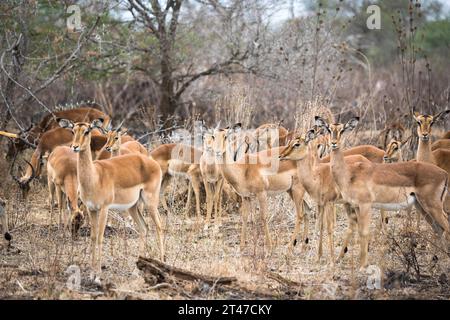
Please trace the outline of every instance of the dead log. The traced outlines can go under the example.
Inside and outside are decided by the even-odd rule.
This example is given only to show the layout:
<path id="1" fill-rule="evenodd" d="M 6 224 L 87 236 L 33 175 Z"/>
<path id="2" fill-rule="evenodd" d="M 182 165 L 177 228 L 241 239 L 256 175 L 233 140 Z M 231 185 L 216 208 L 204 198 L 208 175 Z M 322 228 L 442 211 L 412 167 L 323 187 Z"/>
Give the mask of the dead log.
<path id="1" fill-rule="evenodd" d="M 144 277 L 152 286 L 158 283 L 169 282 L 174 278 L 178 280 L 193 281 L 200 281 L 212 285 L 228 285 L 238 280 L 234 277 L 217 277 L 199 274 L 171 266 L 153 258 L 149 258 L 139 257 L 137 264 L 138 269 L 144 272 Z"/>

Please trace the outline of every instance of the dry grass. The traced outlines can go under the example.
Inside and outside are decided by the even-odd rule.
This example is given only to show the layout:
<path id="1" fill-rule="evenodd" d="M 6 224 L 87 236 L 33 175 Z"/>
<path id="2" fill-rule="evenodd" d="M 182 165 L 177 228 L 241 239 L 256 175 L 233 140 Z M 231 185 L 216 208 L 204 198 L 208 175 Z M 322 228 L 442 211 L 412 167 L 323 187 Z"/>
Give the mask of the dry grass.
<path id="1" fill-rule="evenodd" d="M 272 256 L 263 250 L 263 237 L 257 222 L 257 208 L 253 208 L 252 221 L 249 226 L 249 239 L 245 252 L 239 252 L 239 237 L 240 219 L 237 210 L 227 213 L 222 227 L 218 230 L 200 231 L 192 219 L 183 217 L 185 186 L 181 181 L 171 192 L 176 202 L 171 204 L 174 212 L 170 217 L 163 215 L 168 229 L 165 238 L 168 264 L 199 273 L 221 276 L 237 276 L 240 285 L 252 290 L 267 290 L 276 296 L 285 297 L 283 287 L 277 282 L 267 277 L 268 270 L 301 284 L 296 294 L 290 296 L 294 299 L 386 299 L 417 298 L 450 299 L 449 286 L 446 276 L 450 270 L 449 257 L 427 239 L 433 239 L 430 228 L 422 221 L 419 234 L 415 229 L 415 216 L 409 217 L 404 213 L 391 213 L 386 235 L 377 232 L 378 212 L 372 219 L 372 240 L 370 248 L 370 262 L 382 269 L 383 279 L 381 290 L 369 290 L 366 285 L 368 274 L 356 272 L 359 247 L 352 245 L 342 263 L 333 267 L 326 263 L 327 247 L 323 259 L 318 263 L 316 255 L 317 236 L 314 230 L 314 219 L 310 219 L 311 240 L 304 252 L 297 245 L 291 258 L 286 253 L 288 239 L 294 224 L 294 206 L 286 195 L 273 197 L 270 202 L 270 229 L 276 245 Z M 138 238 L 132 224 L 114 214 L 110 215 L 105 239 L 102 280 L 101 286 L 94 285 L 89 279 L 89 243 L 88 230 L 84 228 L 80 239 L 73 241 L 57 227 L 56 220 L 50 222 L 46 188 L 38 183 L 34 183 L 35 193 L 25 202 L 9 198 L 8 213 L 23 207 L 17 215 L 21 222 L 12 227 L 14 249 L 3 249 L 0 255 L 0 284 L 2 288 L 0 298 L 65 299 L 118 299 L 131 298 L 154 299 L 195 298 L 192 293 L 152 288 L 146 284 L 136 266 L 138 247 Z M 79 290 L 70 290 L 66 285 L 71 273 L 66 271 L 72 265 L 79 266 L 81 271 L 81 285 Z M 340 248 L 339 244 L 347 224 L 346 219 L 339 208 L 336 231 L 337 245 L 335 255 Z M 148 241 L 147 256 L 158 256 L 152 224 Z M 412 252 L 417 259 L 421 275 L 418 280 L 413 267 L 407 265 L 408 255 Z M 212 290 L 200 297 L 214 299 L 231 297 Z M 407 234 L 408 230 L 413 231 L 413 238 Z M 407 253 L 402 256 L 401 250 Z"/>

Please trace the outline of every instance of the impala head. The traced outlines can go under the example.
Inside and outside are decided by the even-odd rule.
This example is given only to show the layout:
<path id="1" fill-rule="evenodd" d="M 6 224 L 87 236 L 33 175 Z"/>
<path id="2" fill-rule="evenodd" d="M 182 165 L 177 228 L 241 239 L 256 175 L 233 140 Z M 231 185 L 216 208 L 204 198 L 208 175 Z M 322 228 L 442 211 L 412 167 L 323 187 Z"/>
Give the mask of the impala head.
<path id="1" fill-rule="evenodd" d="M 35 169 L 29 161 L 25 160 L 24 160 L 30 168 L 31 170 L 31 174 L 30 176 L 24 175 L 23 174 L 21 178 L 16 177 L 13 172 L 14 171 L 14 167 L 17 155 L 17 153 L 16 153 L 13 159 L 12 163 L 10 167 L 10 174 L 13 179 L 18 185 L 22 192 L 22 196 L 24 199 L 28 196 L 30 189 L 30 184 L 36 176 L 36 172 Z"/>
<path id="2" fill-rule="evenodd" d="M 446 118 L 450 113 L 450 109 L 441 112 L 433 116 L 432 115 L 422 114 L 418 113 L 420 112 L 413 111 L 413 116 L 418 125 L 417 130 L 418 135 L 421 140 L 424 141 L 429 141 L 433 124 L 437 122 Z"/>
<path id="3" fill-rule="evenodd" d="M 394 138 L 389 143 L 386 148 L 385 153 L 383 157 L 383 161 L 386 163 L 391 163 L 395 162 L 402 161 L 401 150 L 402 142 Z"/>
<path id="4" fill-rule="evenodd" d="M 298 136 L 289 142 L 285 149 L 283 149 L 279 156 L 279 160 L 292 160 L 296 161 L 304 159 L 308 154 L 309 150 L 308 146 L 309 142 L 313 140 L 316 136 L 315 129 L 310 129 L 304 135 Z"/>
<path id="5" fill-rule="evenodd" d="M 216 158 L 222 160 L 225 153 L 230 146 L 234 144 L 236 138 L 236 134 L 240 132 L 241 128 L 241 123 L 237 123 L 224 129 L 216 129 L 214 133 L 214 150 Z"/>
<path id="6" fill-rule="evenodd" d="M 345 132 L 349 132 L 355 129 L 359 121 L 359 117 L 354 117 L 350 119 L 347 123 L 343 124 L 342 123 L 328 124 L 326 120 L 318 116 L 315 117 L 315 122 L 318 128 L 323 128 L 326 132 L 330 134 L 330 139 L 329 139 L 332 150 L 337 150 L 340 146 L 342 141 L 342 137 Z"/>
<path id="7" fill-rule="evenodd" d="M 203 148 L 205 152 L 212 154 L 214 153 L 215 140 L 215 136 L 213 131 L 209 130 L 205 132 L 203 136 Z"/>
<path id="8" fill-rule="evenodd" d="M 65 119 L 58 119 L 58 122 L 61 127 L 72 131 L 74 136 L 71 146 L 71 148 L 74 152 L 78 152 L 86 150 L 91 147 L 90 146 L 91 130 L 96 129 L 103 130 L 103 125 L 104 119 L 100 118 L 95 120 L 90 123 L 83 122 L 73 123 L 72 121 Z"/>
<path id="9" fill-rule="evenodd" d="M 127 133 L 127 130 L 122 128 L 124 121 L 122 121 L 119 126 L 107 132 L 107 141 L 105 145 L 105 149 L 109 152 L 116 152 L 120 149 L 122 137 L 123 136 Z"/>

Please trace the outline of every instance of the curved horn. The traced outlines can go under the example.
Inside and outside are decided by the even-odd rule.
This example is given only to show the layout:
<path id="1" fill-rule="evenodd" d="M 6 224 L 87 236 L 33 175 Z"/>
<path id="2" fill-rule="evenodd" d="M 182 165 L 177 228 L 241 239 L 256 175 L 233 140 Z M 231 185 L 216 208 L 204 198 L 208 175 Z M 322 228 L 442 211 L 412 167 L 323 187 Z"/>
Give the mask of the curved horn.
<path id="1" fill-rule="evenodd" d="M 31 168 L 32 172 L 31 177 L 25 182 L 23 183 L 28 183 L 36 177 L 36 173 L 34 168 L 30 162 L 26 160 L 24 160 Z"/>

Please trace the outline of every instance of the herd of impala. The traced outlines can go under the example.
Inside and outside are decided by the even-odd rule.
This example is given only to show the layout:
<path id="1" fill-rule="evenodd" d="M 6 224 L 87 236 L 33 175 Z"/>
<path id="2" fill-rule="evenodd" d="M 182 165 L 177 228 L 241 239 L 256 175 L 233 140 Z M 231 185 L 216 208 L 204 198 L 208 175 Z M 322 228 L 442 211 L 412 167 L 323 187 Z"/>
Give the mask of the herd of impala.
<path id="1" fill-rule="evenodd" d="M 309 242 L 308 225 L 310 206 L 304 199 L 306 192 L 317 206 L 316 224 L 319 234 L 317 253 L 319 260 L 322 254 L 323 229 L 326 224 L 329 249 L 329 263 L 334 264 L 334 242 L 335 206 L 342 203 L 348 218 L 348 227 L 345 233 L 338 260 L 343 258 L 355 230 L 359 236 L 361 268 L 367 267 L 368 261 L 369 230 L 372 208 L 381 210 L 381 228 L 385 228 L 386 212 L 415 208 L 425 219 L 446 247 L 450 240 L 449 218 L 450 208 L 450 195 L 448 188 L 450 169 L 450 131 L 435 142 L 430 141 L 433 124 L 444 120 L 450 111 L 446 110 L 434 116 L 414 112 L 411 116 L 417 123 L 419 142 L 415 160 L 403 161 L 402 150 L 406 144 L 403 128 L 396 128 L 391 141 L 383 138 L 385 150 L 371 145 L 361 145 L 344 149 L 345 136 L 358 125 L 359 118 L 355 117 L 344 123 L 333 123 L 331 115 L 324 118 L 316 115 L 314 127 L 306 130 L 289 131 L 278 124 L 265 124 L 254 130 L 243 130 L 239 123 L 223 128 L 202 128 L 202 146 L 198 148 L 189 144 L 177 143 L 163 144 L 150 151 L 128 134 L 121 124 L 113 128 L 110 117 L 92 105 L 55 112 L 44 117 L 40 123 L 20 134 L 0 131 L 0 135 L 11 138 L 7 158 L 12 159 L 11 174 L 20 187 L 24 197 L 30 192 L 31 181 L 42 174 L 45 162 L 48 185 L 51 217 L 56 200 L 61 224 L 75 236 L 82 223 L 89 223 L 91 230 L 91 265 L 98 274 L 101 269 L 102 243 L 109 210 L 127 211 L 137 226 L 140 236 L 140 252 L 144 249 L 148 227 L 143 213 L 145 208 L 155 224 L 161 260 L 164 260 L 164 228 L 158 209 L 160 199 L 164 209 L 169 214 L 170 209 L 163 194 L 173 178 L 187 178 L 190 182 L 186 210 L 187 215 L 193 191 L 196 205 L 196 219 L 207 228 L 214 212 L 214 225 L 219 228 L 222 217 L 222 194 L 227 193 L 228 198 L 239 203 L 241 214 L 240 250 L 245 247 L 247 223 L 253 198 L 257 199 L 266 248 L 270 253 L 272 245 L 268 222 L 268 196 L 287 192 L 295 206 L 296 220 L 288 251 L 292 252 L 299 236 L 303 246 Z M 23 177 L 14 177 L 14 164 L 18 153 L 29 147 L 35 148 Z M 200 197 L 202 184 L 206 192 L 206 219 L 202 219 Z M 6 221 L 1 232 L 10 240 Z M 2 209 L 0 222 L 6 219 Z"/>

